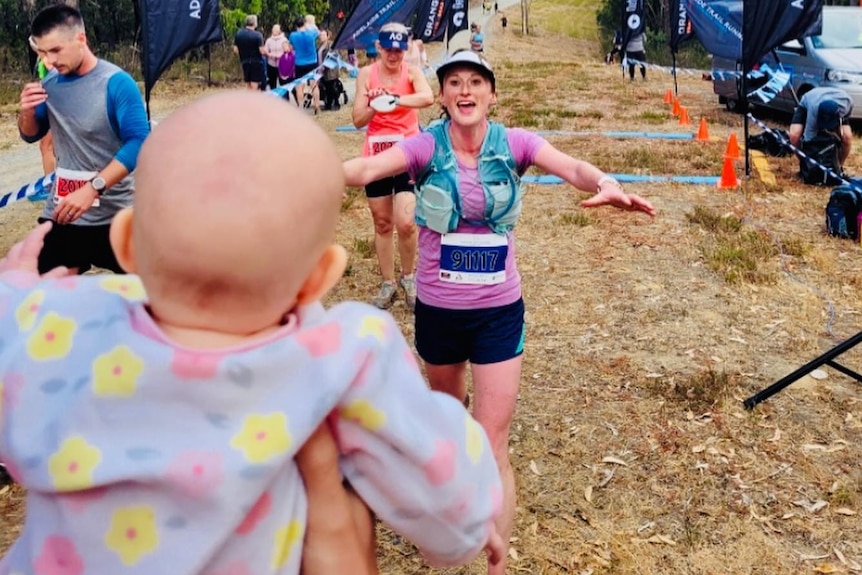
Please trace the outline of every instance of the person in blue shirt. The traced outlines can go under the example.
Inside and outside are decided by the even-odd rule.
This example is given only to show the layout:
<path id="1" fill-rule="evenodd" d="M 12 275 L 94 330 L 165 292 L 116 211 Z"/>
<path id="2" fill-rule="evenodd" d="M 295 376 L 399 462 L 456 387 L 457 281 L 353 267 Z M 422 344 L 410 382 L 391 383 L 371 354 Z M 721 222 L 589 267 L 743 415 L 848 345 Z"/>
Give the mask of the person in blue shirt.
<path id="1" fill-rule="evenodd" d="M 316 42 L 320 34 L 313 17 L 309 15 L 304 18 L 298 17 L 294 23 L 295 30 L 289 34 L 289 42 L 293 46 L 295 57 L 296 78 L 300 78 L 315 71 L 319 67 Z M 319 100 L 319 91 L 315 82 L 311 87 L 313 99 L 313 105 L 315 113 L 319 112 L 320 105 Z M 297 87 L 297 100 L 303 103 L 307 82 L 301 82 Z"/>
<path id="2" fill-rule="evenodd" d="M 93 266 L 123 273 L 109 243 L 110 222 L 116 213 L 132 204 L 134 191 L 133 173 L 141 145 L 150 131 L 142 96 L 134 79 L 119 67 L 96 57 L 89 47 L 82 17 L 77 9 L 61 4 L 48 6 L 37 14 L 31 24 L 31 35 L 39 58 L 56 71 L 40 81 L 26 84 L 21 92 L 18 125 L 21 138 L 29 144 L 40 140 L 51 130 L 57 160 L 54 184 L 40 221 L 52 220 L 55 224 L 45 239 L 45 245 L 39 257 L 39 269 L 43 272 L 62 265 L 83 274 Z"/>

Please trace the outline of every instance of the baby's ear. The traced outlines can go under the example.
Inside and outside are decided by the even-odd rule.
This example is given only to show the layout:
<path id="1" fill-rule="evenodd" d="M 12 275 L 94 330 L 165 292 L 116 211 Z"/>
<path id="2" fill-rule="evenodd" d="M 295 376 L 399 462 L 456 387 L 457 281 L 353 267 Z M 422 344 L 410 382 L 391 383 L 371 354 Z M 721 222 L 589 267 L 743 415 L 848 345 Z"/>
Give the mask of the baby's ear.
<path id="1" fill-rule="evenodd" d="M 128 273 L 136 273 L 136 265 L 132 243 L 133 208 L 127 207 L 116 214 L 112 220 L 110 230 L 110 243 L 115 256 L 121 267 Z"/>
<path id="2" fill-rule="evenodd" d="M 333 244 L 327 248 L 301 287 L 297 296 L 297 305 L 307 305 L 320 300 L 333 288 L 343 275 L 347 264 L 347 252 L 341 245 Z"/>

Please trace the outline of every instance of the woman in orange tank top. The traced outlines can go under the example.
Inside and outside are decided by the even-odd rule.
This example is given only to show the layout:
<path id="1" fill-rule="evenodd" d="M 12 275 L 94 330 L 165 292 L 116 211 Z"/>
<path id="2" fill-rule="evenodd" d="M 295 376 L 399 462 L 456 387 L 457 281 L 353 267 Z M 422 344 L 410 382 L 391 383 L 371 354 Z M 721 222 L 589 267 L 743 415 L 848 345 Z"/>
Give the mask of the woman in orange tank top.
<path id="1" fill-rule="evenodd" d="M 404 56 L 409 44 L 408 30 L 403 24 L 389 23 L 382 27 L 376 44 L 381 56 L 379 60 L 361 69 L 357 78 L 352 117 L 355 128 L 367 127 L 363 156 L 373 156 L 391 147 L 396 143 L 419 132 L 418 109 L 430 106 L 434 101 L 433 93 L 425 76 L 419 68 L 404 63 Z M 417 230 L 414 220 L 415 198 L 412 181 L 406 173 L 373 182 L 365 187 L 366 194 L 375 229 L 375 249 L 383 280 L 378 294 L 372 303 L 379 308 L 387 309 L 395 302 L 398 283 L 404 289 L 406 306 L 412 311 L 416 301 L 415 272 L 417 241 Z M 393 232 L 396 231 L 402 272 L 397 285 L 395 277 L 395 251 L 393 243 Z M 376 111 L 370 104 L 377 97 L 390 95 L 388 111 Z"/>

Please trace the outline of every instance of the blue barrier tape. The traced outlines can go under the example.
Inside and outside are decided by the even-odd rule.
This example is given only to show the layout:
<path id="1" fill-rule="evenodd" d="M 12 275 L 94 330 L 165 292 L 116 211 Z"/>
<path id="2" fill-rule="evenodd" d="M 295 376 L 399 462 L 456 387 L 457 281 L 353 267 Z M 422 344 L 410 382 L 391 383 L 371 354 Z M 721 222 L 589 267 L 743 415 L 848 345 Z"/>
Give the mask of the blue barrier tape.
<path id="1" fill-rule="evenodd" d="M 0 208 L 4 207 L 17 201 L 27 198 L 36 201 L 43 199 L 47 196 L 54 180 L 54 174 L 53 172 L 36 181 L 23 186 L 17 191 L 8 193 L 0 197 Z"/>

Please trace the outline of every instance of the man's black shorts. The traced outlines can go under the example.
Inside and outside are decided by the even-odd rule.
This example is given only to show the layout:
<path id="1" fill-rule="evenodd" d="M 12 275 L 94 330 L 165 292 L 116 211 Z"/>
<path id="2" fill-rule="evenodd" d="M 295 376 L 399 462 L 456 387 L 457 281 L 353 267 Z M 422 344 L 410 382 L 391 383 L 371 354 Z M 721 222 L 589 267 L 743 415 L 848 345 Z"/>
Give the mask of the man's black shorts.
<path id="1" fill-rule="evenodd" d="M 263 62 L 262 60 L 258 61 L 246 61 L 242 63 L 242 66 L 244 82 L 249 83 L 256 83 L 260 84 L 264 81 L 265 77 Z"/>
<path id="2" fill-rule="evenodd" d="M 38 265 L 39 273 L 45 273 L 59 266 L 65 266 L 69 268 L 77 268 L 79 274 L 87 271 L 93 266 L 110 270 L 116 273 L 125 273 L 119 264 L 111 248 L 109 236 L 110 224 L 93 226 L 81 225 L 60 225 L 55 222 L 50 232 L 46 235 L 43 248 L 39 256 Z M 44 218 L 39 218 L 39 224 L 48 220 Z"/>

